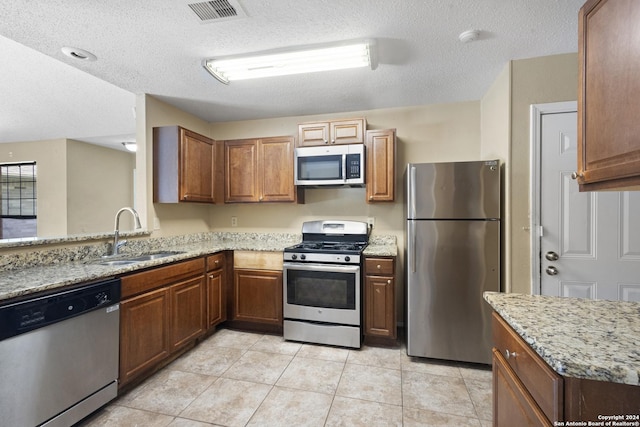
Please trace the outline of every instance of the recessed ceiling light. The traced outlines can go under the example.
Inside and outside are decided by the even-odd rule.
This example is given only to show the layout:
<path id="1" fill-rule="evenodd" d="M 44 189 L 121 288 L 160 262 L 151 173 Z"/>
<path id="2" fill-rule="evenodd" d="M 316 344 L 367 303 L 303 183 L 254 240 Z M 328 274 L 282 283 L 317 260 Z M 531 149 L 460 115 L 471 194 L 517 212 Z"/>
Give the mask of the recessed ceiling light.
<path id="1" fill-rule="evenodd" d="M 135 152 L 137 151 L 137 145 L 135 141 L 133 142 L 122 142 L 122 144 L 128 151 Z"/>
<path id="2" fill-rule="evenodd" d="M 459 36 L 459 40 L 464 43 L 468 43 L 474 41 L 478 39 L 480 35 L 480 31 L 476 30 L 469 30 L 462 32 Z"/>
<path id="3" fill-rule="evenodd" d="M 92 62 L 97 60 L 96 56 L 90 52 L 79 48 L 69 47 L 64 47 L 60 50 L 67 56 L 76 59 L 84 61 Z"/>

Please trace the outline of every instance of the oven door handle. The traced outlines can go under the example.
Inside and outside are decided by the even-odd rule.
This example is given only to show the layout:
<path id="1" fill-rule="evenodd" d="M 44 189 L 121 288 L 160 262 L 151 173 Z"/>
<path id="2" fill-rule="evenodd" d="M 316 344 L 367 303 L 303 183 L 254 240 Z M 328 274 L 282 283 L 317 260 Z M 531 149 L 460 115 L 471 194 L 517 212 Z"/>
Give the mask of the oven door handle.
<path id="1" fill-rule="evenodd" d="M 340 265 L 318 264 L 289 263 L 286 262 L 282 264 L 284 269 L 311 271 L 336 272 L 347 273 L 357 273 L 360 269 L 360 265 Z"/>

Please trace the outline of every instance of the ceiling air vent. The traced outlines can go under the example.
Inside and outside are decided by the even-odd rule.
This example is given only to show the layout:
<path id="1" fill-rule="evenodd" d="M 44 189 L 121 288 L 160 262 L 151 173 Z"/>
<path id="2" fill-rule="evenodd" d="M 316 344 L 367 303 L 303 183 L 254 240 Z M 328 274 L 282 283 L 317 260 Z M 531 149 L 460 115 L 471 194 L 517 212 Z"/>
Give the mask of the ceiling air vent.
<path id="1" fill-rule="evenodd" d="M 206 22 L 235 19 L 247 16 L 242 9 L 237 1 L 238 0 L 215 0 L 211 1 L 190 4 L 188 5 L 195 14 L 199 17 L 201 21 Z"/>

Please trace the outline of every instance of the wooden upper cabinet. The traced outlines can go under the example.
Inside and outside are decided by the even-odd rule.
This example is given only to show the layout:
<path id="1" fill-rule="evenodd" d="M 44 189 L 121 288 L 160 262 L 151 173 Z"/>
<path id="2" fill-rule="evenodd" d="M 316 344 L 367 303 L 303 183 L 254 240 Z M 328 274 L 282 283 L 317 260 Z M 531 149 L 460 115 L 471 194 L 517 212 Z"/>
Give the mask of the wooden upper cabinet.
<path id="1" fill-rule="evenodd" d="M 366 200 L 368 203 L 377 202 L 393 202 L 395 199 L 395 156 L 396 148 L 395 129 L 387 130 L 372 130 L 366 132 Z"/>
<path id="2" fill-rule="evenodd" d="M 225 203 L 242 202 L 254 202 L 258 201 L 258 174 L 257 165 L 258 159 L 257 140 L 243 140 L 225 141 Z"/>
<path id="3" fill-rule="evenodd" d="M 337 120 L 325 122 L 314 122 L 304 123 L 299 125 L 298 146 L 319 146 L 327 144 L 347 144 L 364 143 L 364 134 L 366 127 L 366 123 L 364 118 L 357 119 Z"/>
<path id="4" fill-rule="evenodd" d="M 154 127 L 153 156 L 154 202 L 161 203 L 195 202 L 218 203 L 222 201 L 221 192 L 223 179 L 222 174 L 221 159 L 222 155 L 220 145 L 211 139 L 178 126 Z"/>
<path id="5" fill-rule="evenodd" d="M 246 202 L 297 202 L 297 192 L 294 183 L 293 169 L 294 155 L 294 138 L 290 136 L 267 138 L 225 141 L 225 202 L 229 203 Z"/>
<path id="6" fill-rule="evenodd" d="M 636 0 L 588 0 L 579 12 L 579 66 L 578 117 L 578 181 L 581 191 L 604 189 L 620 189 L 634 185 L 640 185 L 640 105 L 640 34 L 640 2 Z"/>

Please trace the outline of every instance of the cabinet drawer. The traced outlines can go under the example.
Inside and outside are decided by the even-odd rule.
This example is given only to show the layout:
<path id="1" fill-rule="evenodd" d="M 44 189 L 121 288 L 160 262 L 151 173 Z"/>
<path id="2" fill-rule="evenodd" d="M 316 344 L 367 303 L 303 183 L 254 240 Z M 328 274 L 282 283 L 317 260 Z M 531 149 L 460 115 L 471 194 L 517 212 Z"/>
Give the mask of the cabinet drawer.
<path id="1" fill-rule="evenodd" d="M 234 269 L 247 269 L 266 270 L 283 271 L 283 256 L 282 252 L 245 251 L 234 251 Z"/>
<path id="2" fill-rule="evenodd" d="M 121 286 L 121 297 L 122 299 L 173 283 L 179 280 L 185 279 L 200 274 L 204 274 L 205 263 L 204 258 L 198 258 L 192 260 L 181 262 L 164 267 L 160 267 L 122 277 Z"/>
<path id="3" fill-rule="evenodd" d="M 545 414 L 551 421 L 562 420 L 564 403 L 563 381 L 562 377 L 552 370 L 524 341 L 499 315 L 493 312 L 493 340 L 497 351 L 504 356 L 508 364 Z"/>
<path id="4" fill-rule="evenodd" d="M 391 258 L 365 258 L 365 274 L 370 275 L 394 275 L 394 260 Z"/>
<path id="5" fill-rule="evenodd" d="M 206 265 L 207 271 L 212 271 L 220 269 L 224 267 L 225 257 L 224 252 L 220 252 L 206 257 Z"/>

